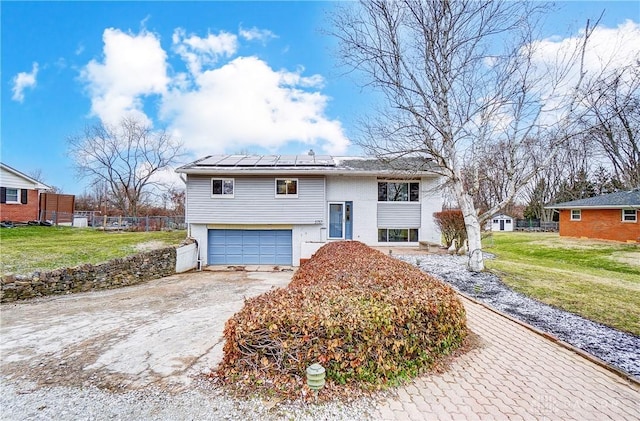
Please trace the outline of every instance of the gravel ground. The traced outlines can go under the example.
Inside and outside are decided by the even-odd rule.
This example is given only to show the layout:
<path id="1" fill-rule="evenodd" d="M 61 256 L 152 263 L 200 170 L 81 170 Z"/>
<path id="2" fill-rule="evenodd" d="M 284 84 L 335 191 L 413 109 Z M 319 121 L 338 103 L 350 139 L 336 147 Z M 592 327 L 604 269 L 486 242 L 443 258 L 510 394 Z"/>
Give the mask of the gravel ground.
<path id="1" fill-rule="evenodd" d="M 416 265 L 425 271 L 450 284 L 456 289 L 522 321 L 527 323 L 595 356 L 613 366 L 640 379 L 640 337 L 605 326 L 540 302 L 513 291 L 496 276 L 489 273 L 472 273 L 466 270 L 466 256 L 428 255 L 405 255 L 396 257 Z"/>
<path id="2" fill-rule="evenodd" d="M 8 382 L 4 378 L 0 383 L 0 417 L 3 421 L 34 420 L 76 421 L 85 420 L 127 420 L 146 421 L 169 420 L 173 421 L 192 420 L 298 420 L 302 421 L 325 420 L 375 420 L 372 412 L 377 406 L 372 399 L 362 398 L 350 403 L 331 403 L 312 405 L 302 403 L 282 404 L 254 399 L 236 399 L 207 384 L 197 386 L 179 393 L 172 393 L 152 388 L 121 393 L 107 391 L 93 387 L 49 387 L 39 388 L 29 382 Z"/>

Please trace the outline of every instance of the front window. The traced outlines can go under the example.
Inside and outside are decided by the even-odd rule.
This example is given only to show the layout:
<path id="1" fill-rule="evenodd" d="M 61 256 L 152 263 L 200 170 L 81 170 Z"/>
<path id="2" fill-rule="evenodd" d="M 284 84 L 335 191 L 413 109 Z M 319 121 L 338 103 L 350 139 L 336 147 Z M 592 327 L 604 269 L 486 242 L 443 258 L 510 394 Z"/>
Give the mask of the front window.
<path id="1" fill-rule="evenodd" d="M 298 197 L 298 179 L 276 179 L 276 197 Z"/>
<path id="2" fill-rule="evenodd" d="M 19 189 L 10 188 L 6 188 L 6 203 L 19 203 Z"/>
<path id="3" fill-rule="evenodd" d="M 212 179 L 212 196 L 215 197 L 234 198 L 234 179 Z"/>
<path id="4" fill-rule="evenodd" d="M 574 221 L 580 221 L 581 219 L 581 210 L 579 209 L 572 209 L 571 212 L 571 220 Z"/>
<path id="5" fill-rule="evenodd" d="M 633 209 L 623 209 L 622 212 L 622 221 L 625 222 L 637 222 L 637 210 Z"/>
<path id="6" fill-rule="evenodd" d="M 378 230 L 378 242 L 418 242 L 418 229 L 391 229 L 383 228 Z"/>
<path id="7" fill-rule="evenodd" d="M 402 201 L 419 202 L 419 182 L 378 182 L 378 201 L 381 202 L 391 201 L 395 202 Z"/>

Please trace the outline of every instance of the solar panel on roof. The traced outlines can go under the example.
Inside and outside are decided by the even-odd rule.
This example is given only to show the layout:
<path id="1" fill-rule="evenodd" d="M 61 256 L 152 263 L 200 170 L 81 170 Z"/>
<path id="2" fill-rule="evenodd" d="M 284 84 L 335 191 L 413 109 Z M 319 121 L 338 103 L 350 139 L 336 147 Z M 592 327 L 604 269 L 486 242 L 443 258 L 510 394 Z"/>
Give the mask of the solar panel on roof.
<path id="1" fill-rule="evenodd" d="M 290 166 L 295 165 L 296 160 L 296 156 L 294 155 L 281 155 L 278 160 L 276 164 L 276 166 Z"/>
<path id="2" fill-rule="evenodd" d="M 261 159 L 261 156 L 246 156 L 236 164 L 239 166 L 247 167 L 251 166 L 255 166 Z"/>
<path id="3" fill-rule="evenodd" d="M 257 166 L 274 166 L 277 161 L 278 157 L 269 155 L 270 156 L 262 156 L 260 160 L 257 164 Z"/>
<path id="4" fill-rule="evenodd" d="M 217 165 L 220 166 L 236 166 L 243 158 L 243 156 L 233 155 L 229 155 L 224 159 L 220 161 Z"/>
<path id="5" fill-rule="evenodd" d="M 307 167 L 316 166 L 335 166 L 336 164 L 332 157 L 328 155 L 308 155 L 267 155 L 263 156 L 253 155 L 213 155 L 198 162 L 196 165 L 200 166 L 227 167 L 286 167 L 303 166 Z"/>
<path id="6" fill-rule="evenodd" d="M 223 155 L 213 155 L 209 157 L 198 162 L 197 165 L 210 166 L 215 165 L 223 159 L 226 157 Z"/>
<path id="7" fill-rule="evenodd" d="M 315 160 L 313 156 L 305 155 L 298 155 L 296 158 L 296 164 L 299 165 L 299 164 L 306 165 L 314 164 Z"/>

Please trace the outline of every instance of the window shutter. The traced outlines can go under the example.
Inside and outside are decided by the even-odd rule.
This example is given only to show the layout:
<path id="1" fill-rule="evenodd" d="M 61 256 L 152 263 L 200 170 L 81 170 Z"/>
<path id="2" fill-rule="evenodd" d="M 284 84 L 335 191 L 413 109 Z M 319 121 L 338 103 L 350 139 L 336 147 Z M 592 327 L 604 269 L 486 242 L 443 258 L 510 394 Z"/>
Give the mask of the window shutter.
<path id="1" fill-rule="evenodd" d="M 28 190 L 26 189 L 21 189 L 21 203 L 23 204 L 27 204 L 28 194 Z"/>
<path id="2" fill-rule="evenodd" d="M 4 187 L 0 187 L 0 203 L 6 203 L 6 188 Z"/>

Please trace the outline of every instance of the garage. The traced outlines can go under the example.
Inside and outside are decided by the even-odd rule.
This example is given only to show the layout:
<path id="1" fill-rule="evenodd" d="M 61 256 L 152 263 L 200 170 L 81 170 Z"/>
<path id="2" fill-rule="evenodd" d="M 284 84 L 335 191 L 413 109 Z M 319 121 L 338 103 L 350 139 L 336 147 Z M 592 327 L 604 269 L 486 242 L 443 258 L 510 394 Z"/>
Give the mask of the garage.
<path id="1" fill-rule="evenodd" d="M 272 264 L 277 265 L 292 265 L 292 230 L 245 230 L 223 229 L 209 229 L 208 234 L 208 264 L 213 265 L 227 264 L 242 265 Z"/>

